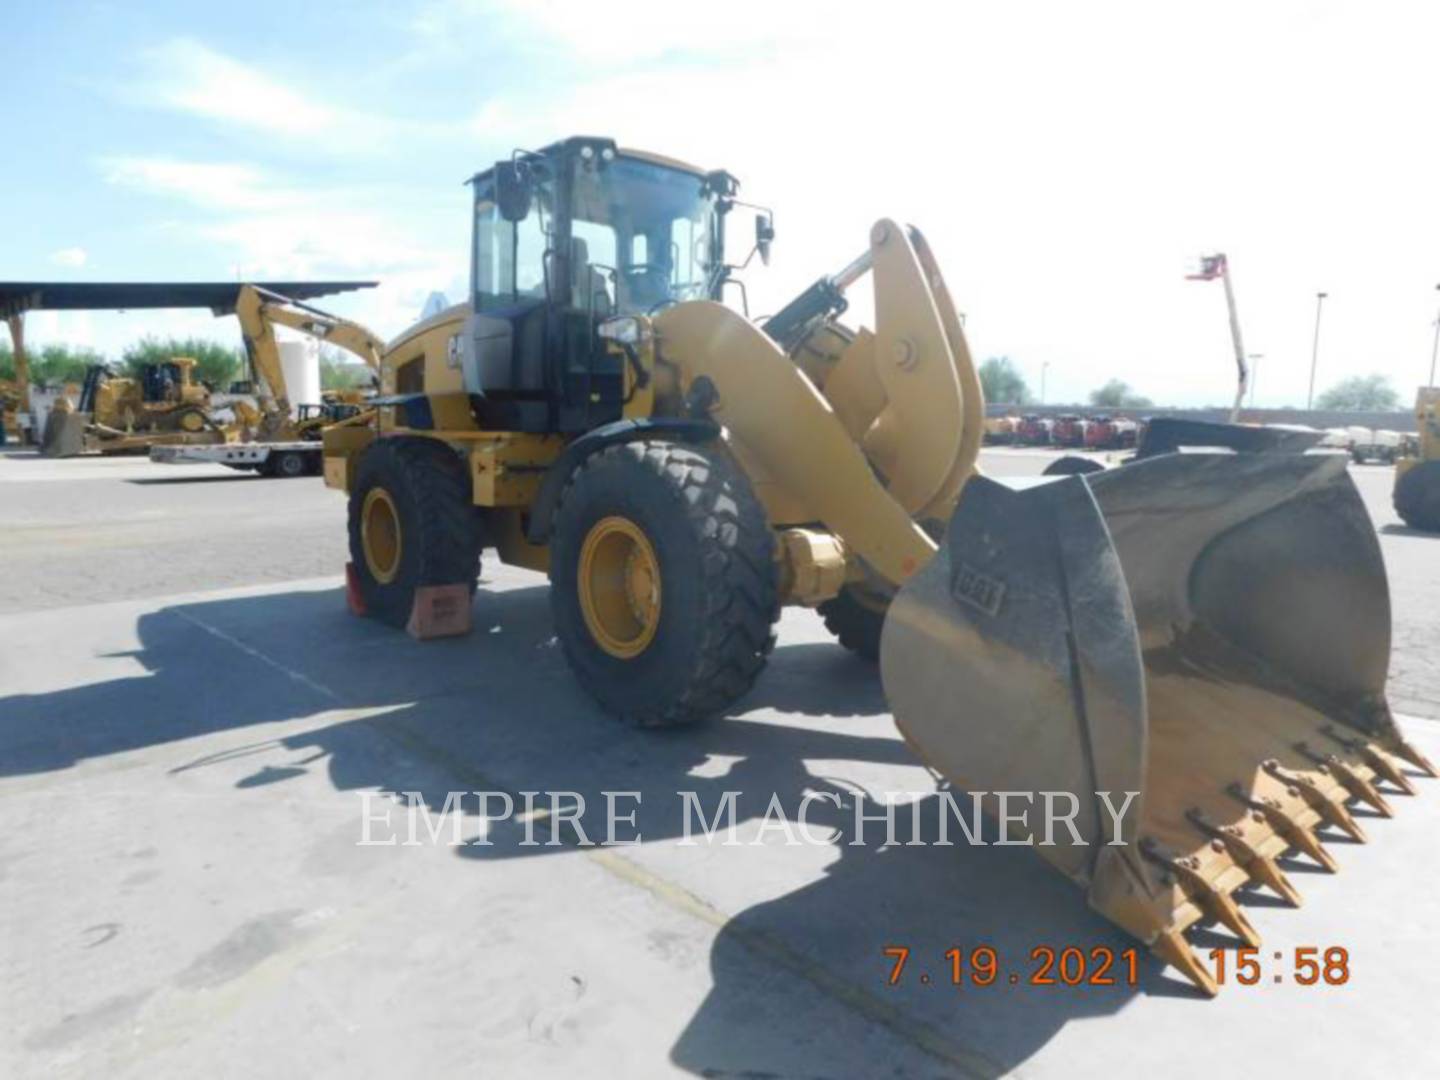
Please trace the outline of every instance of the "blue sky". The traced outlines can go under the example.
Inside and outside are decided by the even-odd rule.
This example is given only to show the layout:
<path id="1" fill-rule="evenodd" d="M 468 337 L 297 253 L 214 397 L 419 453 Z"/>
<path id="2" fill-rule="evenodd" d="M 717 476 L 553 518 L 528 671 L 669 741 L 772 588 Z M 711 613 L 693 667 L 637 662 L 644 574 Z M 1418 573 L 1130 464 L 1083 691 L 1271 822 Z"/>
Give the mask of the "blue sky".
<path id="1" fill-rule="evenodd" d="M 746 273 L 757 315 L 859 252 L 871 221 L 889 215 L 921 225 L 936 249 L 979 355 L 1009 354 L 1036 385 L 1046 364 L 1049 399 L 1076 398 L 1115 374 L 1156 399 L 1195 403 L 1226 400 L 1233 380 L 1220 287 L 1183 281 L 1189 260 L 1205 250 L 1229 251 L 1249 351 L 1262 353 L 1258 403 L 1304 402 L 1317 289 L 1327 290 L 1319 386 L 1351 373 L 1384 372 L 1407 399 L 1427 370 L 1440 282 L 1440 224 L 1436 211 L 1439 16 L 1427 5 L 1400 3 L 963 3 L 659 2 L 251 3 L 238 8 L 173 2 L 87 3 L 9 1 L 0 73 L 7 108 L 0 278 L 91 280 L 377 277 L 384 287 L 332 305 L 390 335 L 412 321 L 430 290 L 463 293 L 469 225 L 464 179 L 512 149 L 583 131 L 736 172 L 748 197 L 774 207 L 779 235 L 773 267 Z M 112 352 L 146 331 L 236 338 L 233 322 L 201 313 L 32 315 L 31 338 L 92 344 Z"/>

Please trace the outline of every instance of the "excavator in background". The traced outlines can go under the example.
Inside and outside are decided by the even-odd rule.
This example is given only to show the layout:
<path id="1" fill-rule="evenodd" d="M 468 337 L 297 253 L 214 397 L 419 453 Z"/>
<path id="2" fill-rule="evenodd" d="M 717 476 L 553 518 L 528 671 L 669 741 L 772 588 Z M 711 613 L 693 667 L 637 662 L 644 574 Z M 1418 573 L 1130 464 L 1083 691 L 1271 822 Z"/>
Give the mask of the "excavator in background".
<path id="1" fill-rule="evenodd" d="M 1183 937 L 1194 923 L 1218 923 L 1252 947 L 1259 937 L 1234 900 L 1247 882 L 1300 902 L 1277 859 L 1290 851 L 1333 871 L 1323 828 L 1365 837 L 1349 806 L 1357 800 L 1388 816 L 1392 792 L 1413 793 L 1412 775 L 1436 771 L 1402 735 L 1385 700 L 1391 611 L 1380 545 L 1340 454 L 1164 452 L 1121 468 L 1013 488 L 978 473 L 984 407 L 974 363 L 934 254 L 918 229 L 883 219 L 855 259 L 759 324 L 720 302 L 736 268 L 725 261 L 726 220 L 741 204 L 734 177 L 587 136 L 516 154 L 473 177 L 471 297 L 404 333 L 381 352 L 375 417 L 324 431 L 325 483 L 347 493 L 352 605 L 396 627 L 416 619 L 433 586 L 475 591 L 482 551 L 548 574 L 555 631 L 577 680 L 607 712 L 647 728 L 692 724 L 732 710 L 766 666 L 782 604 L 815 607 L 845 647 L 875 657 L 898 730 L 920 759 L 995 812 L 994 791 L 1069 793 L 1073 842 L 1034 850 L 1083 889 L 1091 905 L 1211 994 L 1217 982 Z M 874 292 L 874 327 L 847 325 L 848 297 L 868 277 Z M 768 261 L 773 219 L 760 211 L 752 251 Z"/>
<path id="2" fill-rule="evenodd" d="M 375 286 L 374 281 L 274 282 L 244 287 L 232 282 L 145 282 L 93 283 L 21 281 L 0 283 L 0 315 L 7 323 L 14 350 L 16 372 L 14 405 L 6 411 L 20 428 L 28 428 L 28 439 L 51 444 L 46 452 L 61 455 L 92 450 L 131 452 L 162 442 L 215 445 L 224 439 L 246 437 L 242 426 L 221 425 L 209 409 L 209 390 L 190 377 L 191 364 L 173 361 L 146 369 L 135 380 L 122 380 L 104 368 L 87 379 L 91 392 L 82 387 L 75 402 L 62 397 L 50 415 L 56 419 L 54 434 L 33 431 L 28 360 L 24 336 L 25 315 L 30 311 L 135 310 L 204 307 L 217 316 L 235 314 L 242 287 L 286 298 L 293 304 L 335 293 Z M 77 409 L 78 398 L 84 398 L 84 408 Z"/>
<path id="3" fill-rule="evenodd" d="M 150 449 L 151 460 L 164 464 L 213 463 L 272 477 L 290 478 L 320 473 L 322 465 L 321 433 L 332 424 L 363 424 L 371 418 L 363 390 L 332 391 L 318 403 L 292 403 L 274 330 L 277 325 L 288 327 L 317 340 L 337 346 L 360 358 L 372 372 L 378 370 L 385 343 L 367 328 L 261 286 L 241 285 L 234 304 L 259 398 L 258 409 L 239 408 L 240 435 L 215 445 L 157 444 Z"/>
<path id="4" fill-rule="evenodd" d="M 1396 476 L 1392 499 L 1395 510 L 1405 523 L 1413 528 L 1429 532 L 1440 533 L 1440 387 L 1423 387 L 1418 392 L 1416 406 L 1418 437 L 1412 448 L 1396 459 Z"/>
<path id="5" fill-rule="evenodd" d="M 97 451 L 103 454 L 147 453 L 163 461 L 214 460 L 278 477 L 320 472 L 319 435 L 326 425 L 352 418 L 363 411 L 363 392 L 336 392 L 316 403 L 292 403 L 273 328 L 283 325 L 349 350 L 374 370 L 384 343 L 366 328 L 261 286 L 246 284 L 237 287 L 232 312 L 238 317 L 258 402 L 252 406 L 242 399 L 229 405 L 236 421 L 222 424 L 212 407 L 211 390 L 193 377 L 194 359 L 182 357 L 142 367 L 135 377 L 118 377 L 104 364 L 89 367 L 76 405 L 62 397 L 52 408 L 41 449 L 46 456 L 63 457 Z"/>

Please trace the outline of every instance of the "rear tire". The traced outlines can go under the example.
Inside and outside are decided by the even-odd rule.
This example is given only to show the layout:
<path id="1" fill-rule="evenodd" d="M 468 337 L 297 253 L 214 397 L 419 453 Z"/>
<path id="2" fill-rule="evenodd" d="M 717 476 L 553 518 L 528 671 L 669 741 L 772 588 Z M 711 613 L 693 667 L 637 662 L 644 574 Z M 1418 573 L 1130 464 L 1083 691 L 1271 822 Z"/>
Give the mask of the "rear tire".
<path id="1" fill-rule="evenodd" d="M 590 456 L 573 474 L 555 515 L 551 539 L 551 607 L 558 638 L 581 686 L 608 712 L 644 728 L 690 725 L 721 713 L 751 688 L 774 644 L 773 624 L 780 614 L 773 534 L 747 479 L 720 450 L 656 441 L 636 441 L 608 447 Z"/>
<path id="2" fill-rule="evenodd" d="M 1052 462 L 1044 469 L 1042 475 L 1053 476 L 1087 475 L 1104 470 L 1104 464 L 1094 459 L 1073 455 L 1067 455 Z"/>
<path id="3" fill-rule="evenodd" d="M 828 631 L 836 637 L 841 646 L 871 662 L 878 662 L 880 638 L 889 602 L 870 593 L 860 594 L 847 585 L 837 596 L 820 604 L 818 608 Z"/>
<path id="4" fill-rule="evenodd" d="M 473 596 L 479 575 L 482 538 L 479 518 L 473 506 L 468 475 L 457 455 L 444 444 L 427 438 L 387 438 L 370 445 L 359 462 L 356 483 L 349 496 L 348 526 L 350 554 L 367 612 L 390 625 L 404 628 L 411 614 L 416 590 L 422 586 L 465 584 Z"/>
<path id="5" fill-rule="evenodd" d="M 1413 466 L 1400 477 L 1396 484 L 1393 496 L 1393 504 L 1396 511 L 1405 523 L 1415 529 L 1440 533 L 1440 461 L 1426 461 Z"/>

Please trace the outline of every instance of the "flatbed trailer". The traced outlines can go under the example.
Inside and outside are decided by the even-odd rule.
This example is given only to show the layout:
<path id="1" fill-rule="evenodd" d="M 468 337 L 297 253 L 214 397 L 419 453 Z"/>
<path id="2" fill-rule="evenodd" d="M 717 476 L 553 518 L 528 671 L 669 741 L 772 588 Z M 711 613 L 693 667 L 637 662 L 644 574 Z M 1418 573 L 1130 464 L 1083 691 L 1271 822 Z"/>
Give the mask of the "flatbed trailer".
<path id="1" fill-rule="evenodd" d="M 153 462 L 164 464 L 220 464 L 239 471 L 252 471 L 267 477 L 289 478 L 321 474 L 323 466 L 323 444 L 317 440 L 306 441 L 230 443 L 215 445 L 164 445 L 150 447 L 150 457 Z"/>

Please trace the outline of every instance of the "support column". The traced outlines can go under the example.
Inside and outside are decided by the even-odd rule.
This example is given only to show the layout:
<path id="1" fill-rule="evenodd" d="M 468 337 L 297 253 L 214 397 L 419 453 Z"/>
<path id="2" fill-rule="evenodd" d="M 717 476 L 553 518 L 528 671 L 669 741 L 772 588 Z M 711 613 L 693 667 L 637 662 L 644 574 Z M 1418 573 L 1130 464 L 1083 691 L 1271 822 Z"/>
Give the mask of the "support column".
<path id="1" fill-rule="evenodd" d="M 19 398 L 18 405 L 18 412 L 30 419 L 27 421 L 33 425 L 33 416 L 31 412 L 30 381 L 27 356 L 24 345 L 24 313 L 17 313 L 6 317 L 13 348 L 16 380 Z M 20 434 L 22 445 L 26 440 L 26 429 L 22 428 Z"/>

